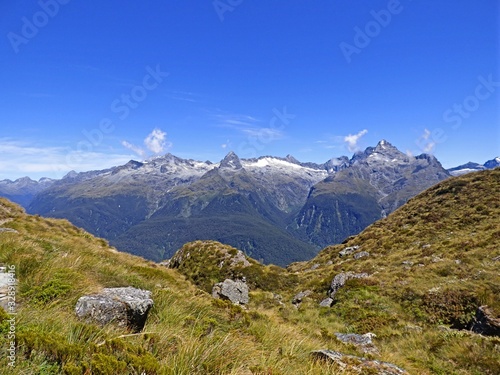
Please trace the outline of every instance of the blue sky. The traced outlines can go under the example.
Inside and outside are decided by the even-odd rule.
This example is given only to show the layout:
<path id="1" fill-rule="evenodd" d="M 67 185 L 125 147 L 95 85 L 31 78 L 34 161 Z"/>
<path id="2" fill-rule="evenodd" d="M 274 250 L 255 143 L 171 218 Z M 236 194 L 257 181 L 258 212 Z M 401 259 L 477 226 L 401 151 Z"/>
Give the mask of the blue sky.
<path id="1" fill-rule="evenodd" d="M 184 158 L 218 161 L 232 149 L 241 157 L 291 154 L 300 160 L 320 162 L 370 146 L 385 138 L 403 151 L 414 154 L 433 153 L 447 168 L 469 161 L 483 162 L 500 155 L 500 75 L 499 62 L 500 8 L 498 0 L 465 1 L 461 0 L 308 1 L 304 0 L 179 0 L 130 2 L 116 1 L 43 0 L 0 3 L 0 129 L 0 179 L 26 176 L 60 178 L 70 170 L 100 169 L 169 152 Z"/>

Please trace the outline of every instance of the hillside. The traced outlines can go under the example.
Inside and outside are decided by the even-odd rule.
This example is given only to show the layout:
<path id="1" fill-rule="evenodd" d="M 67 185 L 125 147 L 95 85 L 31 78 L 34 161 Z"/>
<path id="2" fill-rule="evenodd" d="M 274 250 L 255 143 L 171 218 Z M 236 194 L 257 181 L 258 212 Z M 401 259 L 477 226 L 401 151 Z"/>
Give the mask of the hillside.
<path id="1" fill-rule="evenodd" d="M 346 237 L 358 233 L 370 224 L 391 212 L 416 194 L 450 176 L 438 161 L 430 155 L 408 156 L 384 140 L 351 157 L 333 158 L 322 164 L 300 162 L 289 155 L 285 158 L 269 156 L 242 160 L 233 152 L 229 152 L 218 164 L 182 159 L 169 154 L 142 162 L 131 161 L 125 165 L 104 170 L 69 175 L 37 195 L 28 208 L 29 213 L 65 219 L 97 236 L 105 238 L 123 251 L 157 261 L 171 257 L 184 243 L 197 240 L 216 240 L 238 248 L 259 261 L 285 266 L 292 262 L 309 260 L 324 246 L 343 241 Z"/>
<path id="2" fill-rule="evenodd" d="M 345 367 L 313 359 L 311 351 L 325 349 L 370 359 L 394 364 L 413 374 L 493 375 L 500 372 L 498 357 L 499 337 L 480 335 L 470 331 L 477 308 L 485 304 L 498 318 L 500 275 L 498 269 L 500 241 L 499 214 L 500 168 L 449 179 L 418 195 L 386 218 L 377 222 L 343 244 L 326 248 L 312 261 L 292 264 L 287 270 L 276 266 L 264 266 L 230 246 L 211 241 L 199 241 L 184 245 L 167 264 L 156 264 L 128 254 L 118 252 L 104 240 L 96 238 L 66 221 L 26 215 L 20 207 L 0 199 L 0 265 L 15 265 L 18 284 L 16 288 L 17 316 L 17 364 L 14 373 L 77 374 L 208 374 L 382 374 L 374 367 L 360 367 L 349 359 Z M 77 319 L 73 308 L 81 295 L 116 286 L 131 286 L 151 291 L 154 304 L 142 332 L 134 333 L 112 324 L 103 327 Z M 210 297 L 211 285 L 227 278 L 245 279 L 250 291 L 250 302 L 244 308 Z M 332 294 L 332 280 L 342 272 L 361 275 L 338 287 L 329 307 L 318 304 Z M 352 333 L 367 334 L 373 342 L 368 348 L 341 342 Z M 0 315 L 0 346 L 7 351 L 8 315 Z M 7 369 L 8 360 L 1 356 L 0 366 Z"/>
<path id="3" fill-rule="evenodd" d="M 342 170 L 315 185 L 311 190 L 306 202 L 294 219 L 293 226 L 307 241 L 323 247 L 341 242 L 350 235 L 356 234 L 377 220 L 386 216 L 405 203 L 412 197 L 449 176 L 434 156 L 423 154 L 415 157 L 406 155 L 388 142 L 382 139 L 375 147 L 369 147 L 363 152 L 356 153 L 350 161 L 350 167 Z"/>
<path id="4" fill-rule="evenodd" d="M 492 339 L 468 333 L 474 323 L 478 306 L 487 305 L 500 318 L 500 200 L 500 168 L 490 171 L 477 172 L 447 180 L 418 195 L 386 218 L 376 222 L 357 236 L 349 238 L 344 244 L 327 247 L 312 261 L 290 265 L 289 270 L 301 275 L 302 288 L 312 290 L 317 303 L 327 297 L 334 277 L 340 273 L 367 274 L 367 278 L 348 280 L 345 288 L 339 289 L 328 313 L 339 317 L 354 331 L 371 331 L 398 353 L 415 351 L 410 357 L 414 364 L 426 366 L 435 373 L 452 374 L 472 373 L 483 374 L 500 372 L 498 352 L 499 337 Z M 446 326 L 466 331 L 450 330 Z"/>

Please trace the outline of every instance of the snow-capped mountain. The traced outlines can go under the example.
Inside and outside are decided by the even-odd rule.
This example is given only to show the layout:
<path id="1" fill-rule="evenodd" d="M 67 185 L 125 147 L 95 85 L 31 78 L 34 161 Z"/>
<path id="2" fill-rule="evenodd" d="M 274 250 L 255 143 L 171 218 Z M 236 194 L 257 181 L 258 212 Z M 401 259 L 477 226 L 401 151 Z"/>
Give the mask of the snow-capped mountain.
<path id="1" fill-rule="evenodd" d="M 13 181 L 7 179 L 0 181 L 0 196 L 8 198 L 10 200 L 23 206 L 27 206 L 32 200 L 35 195 L 51 186 L 56 181 L 48 178 L 42 178 L 37 181 L 33 180 L 28 177 L 24 177 Z"/>
<path id="2" fill-rule="evenodd" d="M 388 142 L 382 140 L 378 145 L 357 153 L 350 159 L 345 156 L 329 160 L 322 164 L 300 162 L 290 155 L 283 158 L 270 156 L 242 160 L 232 151 L 218 163 L 185 160 L 169 154 L 143 162 L 131 161 L 125 165 L 101 171 L 69 174 L 35 197 L 29 208 L 29 212 L 49 216 L 66 218 L 96 235 L 106 238 L 119 249 L 155 260 L 161 260 L 169 257 L 186 242 L 199 239 L 213 239 L 238 247 L 250 255 L 265 262 L 283 265 L 296 261 L 311 258 L 321 246 L 341 241 L 346 237 L 356 233 L 379 218 L 390 212 L 427 187 L 449 176 L 434 157 L 427 155 L 412 157 L 402 153 Z"/>
<path id="3" fill-rule="evenodd" d="M 487 169 L 492 169 L 500 167 L 500 157 L 497 157 L 488 161 L 481 165 L 481 164 L 473 162 L 469 162 L 465 164 L 452 168 L 448 169 L 448 171 L 451 175 L 456 176 L 462 175 L 468 173 L 479 171 Z"/>
<path id="4" fill-rule="evenodd" d="M 383 139 L 376 147 L 369 147 L 363 152 L 356 153 L 351 159 L 348 167 L 320 182 L 311 189 L 307 201 L 294 220 L 292 226 L 300 235 L 302 239 L 321 246 L 339 242 L 349 236 L 357 233 L 375 221 L 384 217 L 406 202 L 410 198 L 438 182 L 451 176 L 443 168 L 436 158 L 430 155 L 424 154 L 415 157 L 406 155 Z"/>

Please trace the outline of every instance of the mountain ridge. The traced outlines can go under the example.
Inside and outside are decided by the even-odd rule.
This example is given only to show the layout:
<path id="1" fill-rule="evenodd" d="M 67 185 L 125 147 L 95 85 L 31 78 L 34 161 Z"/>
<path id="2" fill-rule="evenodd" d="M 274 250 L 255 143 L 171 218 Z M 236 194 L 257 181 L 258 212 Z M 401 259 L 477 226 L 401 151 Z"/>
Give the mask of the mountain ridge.
<path id="1" fill-rule="evenodd" d="M 358 232 L 382 216 L 404 203 L 407 199 L 438 181 L 449 176 L 433 156 L 425 155 L 411 158 L 386 141 L 382 140 L 376 146 L 357 153 L 350 160 L 346 157 L 333 158 L 322 164 L 302 163 L 290 155 L 284 158 L 265 156 L 249 159 L 241 159 L 231 150 L 219 164 L 182 159 L 170 154 L 143 162 L 131 161 L 123 166 L 69 177 L 55 183 L 51 187 L 37 195 L 27 210 L 31 213 L 66 218 L 96 235 L 107 238 L 114 245 L 126 251 L 158 261 L 170 256 L 186 242 L 197 240 L 217 240 L 239 248 L 260 261 L 282 265 L 311 258 L 322 246 L 340 241 Z M 426 178 L 433 174 L 438 178 Z M 332 198 L 332 185 L 335 191 Z"/>

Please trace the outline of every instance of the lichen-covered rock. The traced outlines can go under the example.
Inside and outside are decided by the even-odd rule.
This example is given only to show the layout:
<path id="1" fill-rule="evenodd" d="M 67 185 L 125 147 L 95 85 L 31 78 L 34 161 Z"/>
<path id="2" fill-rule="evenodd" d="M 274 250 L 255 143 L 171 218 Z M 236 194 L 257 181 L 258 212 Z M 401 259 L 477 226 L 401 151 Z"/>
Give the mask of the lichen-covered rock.
<path id="1" fill-rule="evenodd" d="M 376 360 L 369 360 L 365 358 L 344 354 L 340 352 L 323 349 L 324 350 L 318 350 L 311 352 L 311 356 L 315 359 L 330 361 L 334 362 L 341 369 L 350 373 L 381 375 L 410 375 L 407 371 L 393 364 Z"/>
<path id="2" fill-rule="evenodd" d="M 151 292 L 146 290 L 137 289 L 132 287 L 124 287 L 120 288 L 104 288 L 101 293 L 91 295 L 83 296 L 78 300 L 75 309 L 76 314 L 80 318 L 95 322 L 102 325 L 110 323 L 114 323 L 122 327 L 126 327 L 135 331 L 140 331 L 144 327 L 149 311 L 154 304 L 151 298 Z"/>
<path id="3" fill-rule="evenodd" d="M 335 333 L 338 340 L 342 342 L 347 344 L 351 344 L 356 346 L 365 353 L 378 353 L 378 350 L 373 343 L 372 338 L 377 336 L 370 332 L 365 334 L 343 333 Z"/>
<path id="4" fill-rule="evenodd" d="M 331 283 L 330 287 L 329 294 L 332 299 L 334 299 L 335 295 L 340 288 L 344 286 L 347 281 L 351 279 L 356 279 L 367 278 L 369 274 L 365 273 L 360 273 L 344 272 L 335 276 Z"/>
<path id="5" fill-rule="evenodd" d="M 223 299 L 231 301 L 233 304 L 242 305 L 249 303 L 248 287 L 245 281 L 243 280 L 234 281 L 230 279 L 226 279 L 224 282 L 218 283 L 214 285 L 212 292 L 212 297 L 219 299 Z"/>

